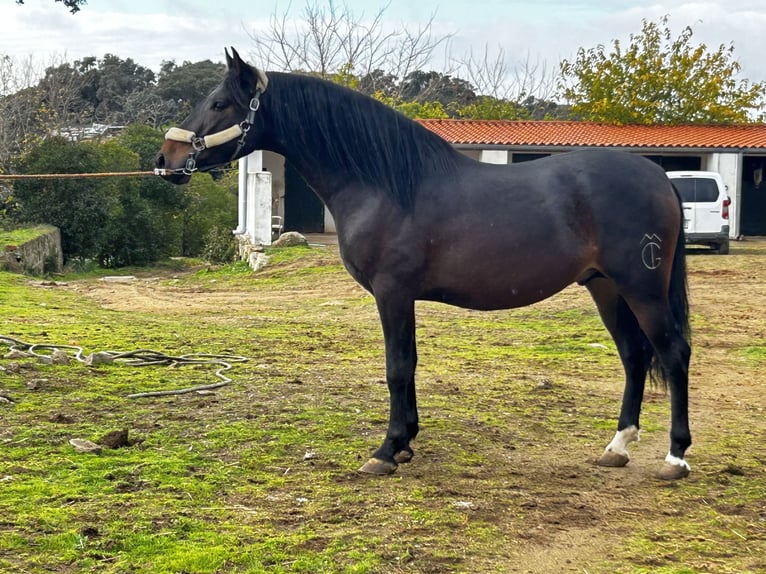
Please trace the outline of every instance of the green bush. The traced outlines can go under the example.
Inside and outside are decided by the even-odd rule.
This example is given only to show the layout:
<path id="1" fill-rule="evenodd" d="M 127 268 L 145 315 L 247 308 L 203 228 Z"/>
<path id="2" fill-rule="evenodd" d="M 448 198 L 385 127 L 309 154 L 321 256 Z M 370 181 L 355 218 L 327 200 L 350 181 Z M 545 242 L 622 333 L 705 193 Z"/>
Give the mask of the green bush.
<path id="1" fill-rule="evenodd" d="M 237 246 L 230 227 L 213 227 L 208 231 L 205 242 L 203 256 L 209 263 L 218 264 L 228 263 L 234 261 L 237 250 Z"/>
<path id="2" fill-rule="evenodd" d="M 18 181 L 14 187 L 13 200 L 18 204 L 15 216 L 18 222 L 51 224 L 61 228 L 64 259 L 93 260 L 106 267 L 148 264 L 171 255 L 203 256 L 211 229 L 235 228 L 237 216 L 236 174 L 227 174 L 218 182 L 203 174 L 198 174 L 186 186 L 175 186 L 155 176 L 32 180 Z M 150 169 L 163 140 L 161 132 L 145 126 L 129 126 L 118 139 L 105 142 L 71 142 L 61 138 L 50 138 L 32 150 L 19 164 L 20 172 L 29 174 L 122 172 Z M 216 248 L 215 257 L 222 257 L 224 252 Z"/>
<path id="3" fill-rule="evenodd" d="M 136 180 L 114 178 L 100 179 L 35 179 L 18 181 L 15 185 L 15 196 L 19 206 L 16 216 L 19 221 L 31 223 L 45 223 L 60 227 L 62 236 L 62 248 L 65 258 L 76 256 L 87 258 L 98 258 L 115 232 L 114 223 L 121 213 L 120 195 L 127 192 Z M 21 162 L 20 171 L 25 174 L 70 173 L 89 173 L 135 169 L 138 157 L 127 149 L 121 154 L 107 153 L 111 150 L 96 144 L 76 144 L 61 138 L 50 138 L 31 151 Z"/>

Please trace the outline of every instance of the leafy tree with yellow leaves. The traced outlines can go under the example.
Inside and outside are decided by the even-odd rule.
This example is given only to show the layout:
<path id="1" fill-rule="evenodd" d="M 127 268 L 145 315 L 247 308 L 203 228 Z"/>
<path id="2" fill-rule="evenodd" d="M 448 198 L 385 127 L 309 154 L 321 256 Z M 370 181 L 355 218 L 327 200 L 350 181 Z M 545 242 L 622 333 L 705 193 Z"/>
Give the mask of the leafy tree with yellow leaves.
<path id="1" fill-rule="evenodd" d="M 687 26 L 676 39 L 672 37 L 667 15 L 656 22 L 643 21 L 642 33 L 631 35 L 627 50 L 615 39 L 609 54 L 603 44 L 589 49 L 580 48 L 574 60 L 563 60 L 560 65 L 559 93 L 571 106 L 572 116 L 582 119 L 617 124 L 735 124 L 763 120 L 766 107 L 766 82 L 753 83 L 739 77 L 740 65 L 734 58 L 734 44 L 721 45 L 715 50 L 709 50 L 705 44 L 692 45 L 693 29 Z"/>

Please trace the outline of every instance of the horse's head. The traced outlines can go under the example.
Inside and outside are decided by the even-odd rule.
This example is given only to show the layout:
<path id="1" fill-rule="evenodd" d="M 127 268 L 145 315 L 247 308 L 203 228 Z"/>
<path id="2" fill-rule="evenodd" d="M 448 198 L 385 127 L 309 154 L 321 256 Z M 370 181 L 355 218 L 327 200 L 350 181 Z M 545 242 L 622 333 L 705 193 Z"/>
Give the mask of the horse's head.
<path id="1" fill-rule="evenodd" d="M 230 54 L 226 52 L 228 70 L 225 79 L 194 110 L 182 123 L 180 127 L 170 128 L 165 136 L 165 141 L 156 158 L 156 165 L 160 173 L 166 180 L 179 184 L 186 183 L 195 171 L 206 171 L 233 161 L 255 149 L 255 134 L 250 132 L 256 122 L 260 95 L 266 90 L 268 82 L 266 74 L 245 63 L 233 47 Z"/>

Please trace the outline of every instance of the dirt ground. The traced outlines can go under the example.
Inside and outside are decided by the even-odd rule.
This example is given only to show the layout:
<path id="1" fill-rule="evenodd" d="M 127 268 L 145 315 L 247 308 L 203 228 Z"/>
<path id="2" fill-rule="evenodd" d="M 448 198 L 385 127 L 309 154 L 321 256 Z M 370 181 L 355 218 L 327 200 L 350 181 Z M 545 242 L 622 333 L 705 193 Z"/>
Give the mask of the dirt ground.
<path id="1" fill-rule="evenodd" d="M 676 483 L 663 483 L 653 478 L 668 447 L 660 432 L 649 443 L 632 446 L 633 460 L 624 470 L 604 469 L 591 464 L 609 440 L 613 431 L 603 430 L 603 444 L 593 444 L 587 458 L 578 446 L 562 442 L 551 443 L 544 451 L 517 446 L 512 454 L 516 467 L 523 466 L 523 471 L 514 470 L 503 457 L 503 435 L 482 438 L 496 443 L 497 468 L 469 468 L 457 482 L 450 477 L 436 487 L 446 496 L 475 500 L 470 513 L 494 524 L 514 524 L 512 514 L 522 509 L 526 516 L 522 527 L 508 526 L 506 544 L 493 558 L 477 559 L 471 567 L 475 572 L 494 571 L 537 573 L 562 572 L 593 572 L 588 567 L 612 556 L 623 561 L 625 549 L 615 549 L 615 543 L 635 528 L 657 528 L 656 546 L 644 556 L 640 547 L 633 550 L 634 571 L 691 572 L 766 571 L 766 558 L 757 556 L 766 541 L 766 485 L 761 499 L 750 497 L 743 502 L 729 498 L 731 481 L 744 474 L 764 484 L 766 389 L 766 362 L 761 354 L 748 360 L 748 349 L 766 346 L 766 239 L 753 239 L 732 244 L 732 255 L 721 256 L 693 250 L 688 257 L 694 347 L 690 380 L 692 434 L 696 440 L 688 455 L 693 471 L 686 483 L 700 488 L 681 491 Z M 108 308 L 123 311 L 161 311 L 172 305 L 188 309 L 190 314 L 205 313 L 232 306 L 255 306 L 290 301 L 295 295 L 290 292 L 256 292 L 243 289 L 183 289 L 158 279 L 144 278 L 128 284 L 90 282 L 73 286 Z M 721 527 L 733 533 L 728 541 L 703 532 L 682 533 L 676 542 L 665 539 L 673 536 L 672 524 L 677 517 L 692 515 L 710 508 L 725 522 L 726 517 L 737 518 L 736 526 Z M 439 453 L 421 437 L 416 445 L 417 459 L 400 473 L 413 480 L 438 477 Z M 323 282 L 301 292 L 338 299 L 360 296 L 361 290 L 348 280 L 341 285 Z M 584 290 L 574 287 L 541 305 L 550 307 L 591 305 Z M 703 548 L 687 569 L 673 557 L 673 543 L 683 550 L 698 543 Z M 518 504 L 508 505 L 497 490 L 475 492 L 489 484 L 505 484 L 505 492 L 520 492 Z M 665 404 L 668 400 L 658 391 L 647 391 L 646 405 Z M 726 553 L 738 554 L 756 553 L 732 566 Z M 550 407 L 577 410 L 565 397 Z M 327 247 L 327 261 L 338 258 L 333 246 Z M 364 481 L 350 472 L 337 480 Z M 451 571 L 449 565 L 435 565 L 433 571 Z M 403 565 L 390 571 L 416 571 Z M 714 551 L 703 545 L 707 542 L 723 549 Z M 667 503 L 678 492 L 677 505 Z M 496 480 L 484 481 L 489 473 Z M 672 549 L 658 554 L 657 548 Z"/>

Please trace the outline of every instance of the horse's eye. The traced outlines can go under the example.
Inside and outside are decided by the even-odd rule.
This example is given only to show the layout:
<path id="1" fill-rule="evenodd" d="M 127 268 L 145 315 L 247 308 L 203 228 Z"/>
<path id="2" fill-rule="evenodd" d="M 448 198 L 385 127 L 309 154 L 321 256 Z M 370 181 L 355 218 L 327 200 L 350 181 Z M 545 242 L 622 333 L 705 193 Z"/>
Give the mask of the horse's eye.
<path id="1" fill-rule="evenodd" d="M 213 103 L 212 108 L 215 111 L 219 111 L 217 112 L 223 111 L 227 106 L 228 108 L 228 104 L 226 101 L 218 100 Z"/>

